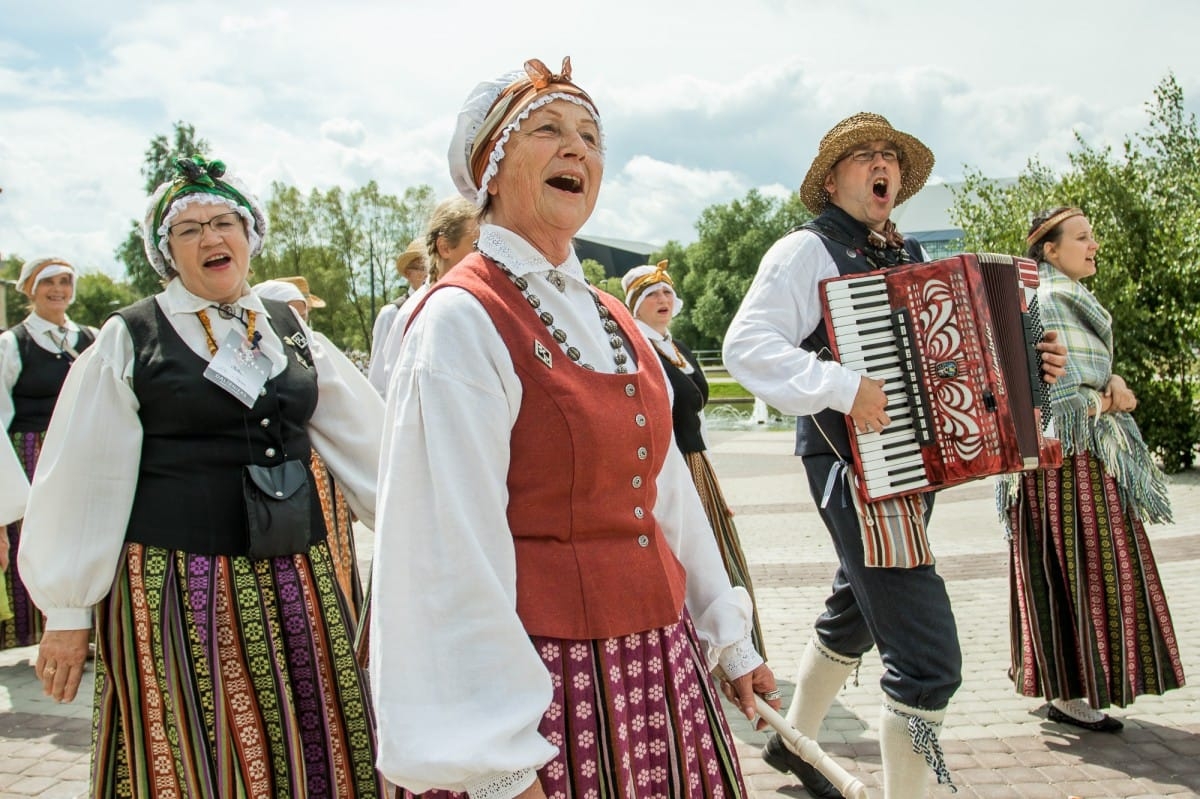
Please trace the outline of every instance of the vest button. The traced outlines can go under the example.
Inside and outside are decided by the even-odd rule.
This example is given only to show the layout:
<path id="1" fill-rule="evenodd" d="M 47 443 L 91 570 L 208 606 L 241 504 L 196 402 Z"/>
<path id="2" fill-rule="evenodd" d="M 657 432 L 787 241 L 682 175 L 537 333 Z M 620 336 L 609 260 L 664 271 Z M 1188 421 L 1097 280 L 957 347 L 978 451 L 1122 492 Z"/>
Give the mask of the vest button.
<path id="1" fill-rule="evenodd" d="M 631 481 L 633 488 L 637 489 L 641 487 L 643 483 L 643 478 L 639 475 L 635 475 Z"/>
<path id="2" fill-rule="evenodd" d="M 636 518 L 640 519 L 644 518 L 645 513 L 642 507 L 636 506 L 634 509 L 634 514 Z"/>
<path id="3" fill-rule="evenodd" d="M 633 397 L 636 392 L 635 386 L 632 384 L 627 384 L 625 387 L 625 392 L 628 397 Z"/>
<path id="4" fill-rule="evenodd" d="M 639 413 L 635 417 L 635 423 L 640 427 L 644 427 L 646 424 L 646 418 L 644 414 Z"/>
<path id="5" fill-rule="evenodd" d="M 648 536 L 644 535 L 640 535 L 637 540 L 639 545 L 644 548 L 648 546 L 650 542 Z"/>
<path id="6" fill-rule="evenodd" d="M 276 454 L 276 450 L 270 447 L 266 449 L 264 454 L 268 457 L 274 457 Z"/>
<path id="7" fill-rule="evenodd" d="M 260 422 L 261 427 L 265 428 L 269 427 L 270 423 L 269 418 L 263 418 Z"/>
<path id="8" fill-rule="evenodd" d="M 643 446 L 638 448 L 637 453 L 639 460 L 646 460 L 648 456 L 647 448 Z"/>
<path id="9" fill-rule="evenodd" d="M 265 387 L 260 389 L 260 393 L 259 396 L 264 397 L 267 395 L 267 390 Z"/>

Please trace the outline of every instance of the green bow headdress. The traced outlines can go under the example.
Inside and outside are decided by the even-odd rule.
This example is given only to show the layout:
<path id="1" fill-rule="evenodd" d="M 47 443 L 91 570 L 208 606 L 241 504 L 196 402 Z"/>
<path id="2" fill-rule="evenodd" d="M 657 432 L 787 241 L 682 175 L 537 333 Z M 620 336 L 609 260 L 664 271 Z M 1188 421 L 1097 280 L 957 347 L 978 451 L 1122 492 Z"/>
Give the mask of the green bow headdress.
<path id="1" fill-rule="evenodd" d="M 170 251 L 167 232 L 175 214 L 192 202 L 198 201 L 223 203 L 240 213 L 247 222 L 251 258 L 259 253 L 267 231 L 267 218 L 259 201 L 239 180 L 226 174 L 226 165 L 220 160 L 206 161 L 200 154 L 185 158 L 177 158 L 174 163 L 174 177 L 158 187 L 151 197 L 143 226 L 144 249 L 151 264 L 160 275 L 168 276 L 174 264 Z"/>

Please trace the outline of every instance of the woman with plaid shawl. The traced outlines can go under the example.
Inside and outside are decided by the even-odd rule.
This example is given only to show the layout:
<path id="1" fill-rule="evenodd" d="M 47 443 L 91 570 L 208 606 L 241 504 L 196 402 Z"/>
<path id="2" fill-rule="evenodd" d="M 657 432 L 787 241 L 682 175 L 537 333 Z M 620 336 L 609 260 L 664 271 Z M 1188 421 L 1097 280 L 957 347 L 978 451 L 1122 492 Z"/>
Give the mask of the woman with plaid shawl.
<path id="1" fill-rule="evenodd" d="M 1058 207 L 1035 217 L 1027 238 L 1028 256 L 1040 262 L 1038 300 L 1044 327 L 1057 332 L 1069 351 L 1066 373 L 1051 388 L 1053 420 L 1065 454 L 1062 468 L 1026 473 L 1002 483 L 1002 501 L 1010 531 L 1012 677 L 1021 695 L 1046 697 L 1048 719 L 1093 731 L 1116 732 L 1124 725 L 1100 710 L 1114 704 L 1123 707 L 1142 694 L 1160 694 L 1185 683 L 1172 622 L 1144 523 L 1172 520 L 1164 476 L 1154 463 L 1131 414 L 1137 398 L 1119 375 L 1112 374 L 1113 340 L 1110 314 L 1079 280 L 1095 274 L 1097 245 L 1087 216 L 1078 208 Z"/>

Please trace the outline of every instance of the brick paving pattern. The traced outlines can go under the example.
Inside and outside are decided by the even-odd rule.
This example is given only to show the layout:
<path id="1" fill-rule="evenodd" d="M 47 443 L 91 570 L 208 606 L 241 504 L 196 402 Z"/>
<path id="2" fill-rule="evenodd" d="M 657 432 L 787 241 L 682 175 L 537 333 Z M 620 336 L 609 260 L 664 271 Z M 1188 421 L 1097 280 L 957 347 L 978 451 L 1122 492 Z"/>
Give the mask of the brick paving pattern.
<path id="1" fill-rule="evenodd" d="M 942 742 L 961 799 L 1065 799 L 1069 797 L 1200 798 L 1200 644 L 1200 522 L 1200 471 L 1194 470 L 1171 480 L 1176 524 L 1151 527 L 1150 532 L 1191 685 L 1161 697 L 1141 697 L 1129 708 L 1111 710 L 1127 725 L 1119 734 L 1091 733 L 1046 721 L 1040 701 L 1017 696 L 1006 674 L 1009 665 L 1007 556 L 988 483 L 979 482 L 941 492 L 929 536 L 954 604 L 964 656 L 964 683 L 950 706 Z M 796 663 L 834 572 L 833 549 L 808 497 L 806 480 L 791 450 L 791 432 L 759 430 L 714 432 L 713 460 L 736 519 L 753 575 L 768 649 L 787 701 Z M 60 706 L 43 697 L 29 667 L 35 648 L 0 652 L 0 797 L 53 799 L 82 796 L 87 788 L 90 736 L 90 671 L 76 703 Z M 840 694 L 818 737 L 823 746 L 867 786 L 873 798 L 882 797 L 877 729 L 880 702 L 878 658 L 868 654 L 857 677 Z M 757 754 L 767 736 L 730 714 L 751 799 L 808 796 L 794 780 L 767 767 Z M 360 531 L 359 555 L 369 558 L 371 533 Z M 930 796 L 952 796 L 943 786 L 931 789 Z"/>

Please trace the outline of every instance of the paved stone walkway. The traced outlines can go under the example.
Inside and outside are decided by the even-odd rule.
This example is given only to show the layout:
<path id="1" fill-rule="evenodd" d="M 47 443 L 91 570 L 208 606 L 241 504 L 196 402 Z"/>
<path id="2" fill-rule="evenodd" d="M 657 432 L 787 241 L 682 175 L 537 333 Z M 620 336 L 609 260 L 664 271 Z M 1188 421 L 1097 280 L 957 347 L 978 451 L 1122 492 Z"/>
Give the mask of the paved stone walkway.
<path id="1" fill-rule="evenodd" d="M 961 798 L 1065 799 L 1069 797 L 1200 797 L 1200 593 L 1200 472 L 1194 471 L 1174 478 L 1171 489 L 1177 524 L 1151 528 L 1151 535 L 1182 650 L 1185 669 L 1195 684 L 1162 697 L 1141 697 L 1130 708 L 1113 710 L 1127 725 L 1116 735 L 1090 733 L 1048 722 L 1038 701 L 1016 696 L 1008 677 L 1008 589 L 1005 547 L 994 513 L 990 483 L 974 483 L 941 493 L 930 537 L 954 604 L 964 655 L 964 682 L 950 707 L 942 741 Z M 713 460 L 736 519 L 755 582 L 769 655 L 787 695 L 796 662 L 824 598 L 835 567 L 832 547 L 809 499 L 798 459 L 791 456 L 791 433 L 761 429 L 714 433 Z M 60 706 L 42 697 L 29 665 L 35 649 L 0 651 L 0 797 L 79 797 L 86 791 L 90 734 L 90 674 L 76 703 Z M 868 654 L 857 681 L 843 689 L 818 738 L 824 747 L 867 785 L 874 799 L 883 797 L 878 778 L 879 661 Z M 808 796 L 794 780 L 767 767 L 757 755 L 766 736 L 731 715 L 751 799 Z M 363 530 L 359 554 L 370 556 L 370 534 Z M 950 796 L 942 787 L 931 791 L 932 796 Z"/>

